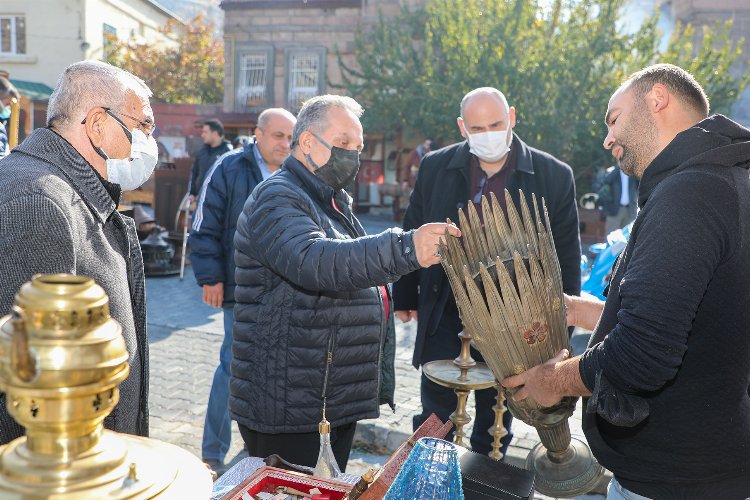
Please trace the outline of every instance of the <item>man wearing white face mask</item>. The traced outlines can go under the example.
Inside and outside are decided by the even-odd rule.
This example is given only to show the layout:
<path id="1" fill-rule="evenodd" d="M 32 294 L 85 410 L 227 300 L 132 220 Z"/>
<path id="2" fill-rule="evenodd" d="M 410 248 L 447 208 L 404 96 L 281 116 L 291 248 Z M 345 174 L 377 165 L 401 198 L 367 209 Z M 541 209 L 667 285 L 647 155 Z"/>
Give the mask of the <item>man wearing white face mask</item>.
<path id="1" fill-rule="evenodd" d="M 423 158 L 403 224 L 404 229 L 408 230 L 429 222 L 458 220 L 458 211 L 473 201 L 479 209 L 482 196 L 496 195 L 501 204 L 505 206 L 504 189 L 509 191 L 518 207 L 520 190 L 524 192 L 530 205 L 532 192 L 536 194 L 541 210 L 541 198 L 545 198 L 562 273 L 564 289 L 568 295 L 580 294 L 580 241 L 574 181 L 571 168 L 548 154 L 530 147 L 512 132 L 516 122 L 515 109 L 509 106 L 504 95 L 495 88 L 486 87 L 473 90 L 464 96 L 457 121 L 460 132 L 466 140 L 428 154 Z M 447 278 L 441 266 L 434 266 L 408 274 L 393 285 L 395 316 L 403 321 L 418 320 L 413 363 L 416 368 L 432 360 L 455 358 L 461 348 L 457 335 L 463 328 Z M 422 413 L 414 416 L 415 429 L 433 412 L 445 421 L 456 408 L 456 396 L 452 389 L 443 388 L 422 376 L 421 385 Z M 476 391 L 476 413 L 471 441 L 473 450 L 485 454 L 491 450 L 492 436 L 487 432 L 494 420 L 495 389 Z M 510 432 L 511 415 L 506 411 L 503 425 Z M 501 440 L 503 454 L 511 438 L 510 433 Z M 483 360 L 478 352 L 472 350 L 473 358 Z"/>
<path id="2" fill-rule="evenodd" d="M 109 295 L 111 316 L 120 323 L 129 354 L 130 375 L 120 386 L 120 401 L 105 422 L 105 427 L 121 432 L 144 436 L 148 435 L 148 352 L 143 264 L 134 221 L 116 210 L 122 190 L 136 190 L 151 174 L 157 161 L 157 147 L 153 136 L 154 120 L 149 100 L 152 93 L 140 78 L 105 63 L 85 61 L 70 65 L 60 77 L 48 105 L 47 128 L 39 128 L 0 163 L 0 315 L 8 314 L 15 294 L 22 284 L 38 273 L 67 273 L 92 277 Z M 22 434 L 23 430 L 7 413 L 5 395 L 0 394 L 0 443 L 6 443 Z"/>

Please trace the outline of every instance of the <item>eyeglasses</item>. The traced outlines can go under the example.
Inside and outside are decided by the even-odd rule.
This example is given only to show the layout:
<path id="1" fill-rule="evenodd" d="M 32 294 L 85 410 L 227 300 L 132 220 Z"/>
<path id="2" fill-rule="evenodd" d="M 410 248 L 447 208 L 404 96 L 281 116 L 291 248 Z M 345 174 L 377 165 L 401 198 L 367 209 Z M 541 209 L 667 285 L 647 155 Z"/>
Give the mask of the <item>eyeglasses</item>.
<path id="1" fill-rule="evenodd" d="M 122 112 L 115 111 L 110 108 L 104 107 L 103 108 L 108 114 L 113 115 L 121 116 L 129 118 L 134 121 L 138 124 L 138 128 L 145 134 L 147 138 L 150 137 L 156 127 L 155 123 L 151 121 L 143 121 L 137 118 Z"/>
<path id="2" fill-rule="evenodd" d="M 132 120 L 138 124 L 138 129 L 142 131 L 149 139 L 156 127 L 155 123 L 151 121 L 144 121 L 122 112 L 115 111 L 110 108 L 102 106 L 101 108 L 121 125 L 125 130 L 127 135 L 130 136 L 129 128 L 126 126 L 118 116 L 122 116 Z M 86 124 L 86 118 L 84 118 L 80 124 Z"/>

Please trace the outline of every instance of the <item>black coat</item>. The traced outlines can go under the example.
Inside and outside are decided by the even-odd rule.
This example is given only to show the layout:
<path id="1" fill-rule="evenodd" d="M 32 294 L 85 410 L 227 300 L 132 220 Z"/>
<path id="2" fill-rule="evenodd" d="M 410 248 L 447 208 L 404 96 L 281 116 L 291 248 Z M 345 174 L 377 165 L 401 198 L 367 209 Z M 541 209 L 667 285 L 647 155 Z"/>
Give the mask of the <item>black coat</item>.
<path id="1" fill-rule="evenodd" d="M 233 242 L 236 225 L 245 203 L 254 189 L 263 179 L 255 157 L 255 143 L 250 143 L 244 147 L 242 151 L 233 151 L 223 156 L 213 170 L 209 171 L 202 190 L 193 220 L 193 227 L 190 234 L 190 256 L 196 280 L 199 285 L 223 283 L 223 307 L 231 307 L 234 303 L 235 273 L 234 249 Z"/>
<path id="2" fill-rule="evenodd" d="M 580 241 L 574 179 L 571 168 L 548 154 L 529 147 L 515 135 L 511 146 L 515 151 L 516 165 L 507 182 L 507 188 L 518 206 L 520 189 L 524 191 L 531 205 L 531 193 L 536 193 L 540 205 L 542 196 L 548 209 L 556 248 L 562 271 L 564 291 L 569 294 L 580 294 Z M 430 222 L 458 221 L 458 210 L 465 207 L 470 197 L 470 155 L 468 143 L 464 141 L 427 154 L 422 161 L 414 190 L 404 218 L 404 231 Z M 418 329 L 413 359 L 415 368 L 422 363 L 422 353 L 428 338 L 434 334 L 449 296 L 449 283 L 442 266 L 433 266 L 407 275 L 393 285 L 395 310 L 418 310 Z M 445 357 L 456 356 L 456 352 L 446 352 Z"/>
<path id="3" fill-rule="evenodd" d="M 282 170 L 259 185 L 246 204 L 238 223 L 235 238 L 236 279 L 233 340 L 229 407 L 233 419 L 253 430 L 265 433 L 295 433 L 315 431 L 322 416 L 323 393 L 327 398 L 327 418 L 334 427 L 378 416 L 382 385 L 381 366 L 388 328 L 379 286 L 387 284 L 420 267 L 414 251 L 412 233 L 395 228 L 368 237 L 350 209 L 351 199 L 343 190 L 336 192 L 311 173 L 295 157 L 289 157 L 282 166 Z"/>

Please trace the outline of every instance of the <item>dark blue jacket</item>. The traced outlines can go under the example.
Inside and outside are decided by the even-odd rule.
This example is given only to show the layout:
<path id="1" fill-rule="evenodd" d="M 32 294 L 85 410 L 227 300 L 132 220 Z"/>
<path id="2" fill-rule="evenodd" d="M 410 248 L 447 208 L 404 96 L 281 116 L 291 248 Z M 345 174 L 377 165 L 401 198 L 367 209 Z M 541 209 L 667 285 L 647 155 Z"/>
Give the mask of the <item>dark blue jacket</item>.
<path id="1" fill-rule="evenodd" d="M 622 191 L 622 184 L 619 166 L 614 166 L 607 169 L 607 174 L 602 183 L 602 187 L 607 185 L 608 189 L 604 190 L 605 195 L 601 194 L 597 204 L 607 216 L 617 216 L 621 205 L 620 202 Z M 630 203 L 628 207 L 632 218 L 635 218 L 637 211 L 638 185 L 638 178 L 630 177 L 628 183 L 628 191 Z"/>
<path id="2" fill-rule="evenodd" d="M 219 158 L 214 166 L 207 173 L 193 220 L 193 226 L 190 234 L 191 262 L 198 285 L 224 283 L 224 297 L 223 308 L 234 305 L 235 267 L 233 242 L 237 221 L 247 199 L 255 188 L 263 179 L 254 155 L 255 143 L 251 142 L 241 150 L 232 151 Z"/>
<path id="3" fill-rule="evenodd" d="M 235 239 L 237 266 L 237 282 L 229 405 L 232 418 L 252 430 L 265 433 L 298 433 L 315 431 L 322 415 L 323 396 L 327 397 L 326 416 L 334 427 L 378 416 L 381 399 L 390 396 L 382 392 L 387 371 L 393 371 L 393 358 L 387 359 L 388 324 L 379 287 L 419 268 L 413 244 L 413 233 L 394 228 L 369 237 L 350 210 L 351 198 L 342 190 L 335 192 L 293 157 L 288 157 L 279 172 L 257 187 L 248 201 L 238 222 Z"/>

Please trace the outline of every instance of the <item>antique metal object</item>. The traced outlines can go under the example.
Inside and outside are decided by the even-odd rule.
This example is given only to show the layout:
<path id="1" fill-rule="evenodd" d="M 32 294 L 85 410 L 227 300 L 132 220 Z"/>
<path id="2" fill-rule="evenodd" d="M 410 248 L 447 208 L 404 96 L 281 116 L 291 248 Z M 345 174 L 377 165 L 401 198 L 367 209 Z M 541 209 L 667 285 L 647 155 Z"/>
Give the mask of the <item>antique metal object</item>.
<path id="1" fill-rule="evenodd" d="M 129 374 L 128 355 L 120 325 L 109 316 L 109 300 L 103 289 L 88 278 L 68 275 L 37 275 L 18 292 L 12 314 L 0 319 L 0 389 L 5 392 L 10 415 L 27 429 L 25 435 L 0 448 L 0 497 L 7 499 L 36 498 L 74 499 L 89 498 L 149 498 L 178 495 L 188 498 L 209 498 L 211 489 L 210 473 L 197 458 L 175 446 L 154 440 L 120 434 L 103 429 L 103 421 L 119 401 L 119 386 Z"/>
<path id="2" fill-rule="evenodd" d="M 15 97 L 11 97 L 10 104 L 11 114 L 9 120 L 8 139 L 9 141 L 8 146 L 10 150 L 14 149 L 19 143 L 20 105 L 20 100 Z"/>
<path id="3" fill-rule="evenodd" d="M 510 195 L 505 191 L 507 218 L 493 193 L 490 202 L 483 196 L 481 220 L 472 202 L 468 203 L 468 217 L 463 211 L 458 212 L 463 244 L 455 238 L 446 237 L 440 245 L 441 260 L 449 279 L 465 329 L 472 337 L 487 364 L 498 380 L 520 373 L 553 357 L 563 348 L 570 349 L 565 314 L 561 273 L 545 206 L 542 198 L 543 224 L 536 198 L 532 194 L 535 216 L 533 220 L 524 193 L 520 193 L 520 216 Z M 535 472 L 537 490 L 551 496 L 573 496 L 589 491 L 604 472 L 583 441 L 571 439 L 568 418 L 572 415 L 577 398 L 567 397 L 553 407 L 543 408 L 530 398 L 517 402 L 508 397 L 508 407 L 513 415 L 537 429 L 542 442 L 529 453 L 527 467 Z"/>
<path id="4" fill-rule="evenodd" d="M 175 251 L 174 245 L 166 240 L 161 235 L 161 229 L 156 225 L 151 231 L 148 237 L 140 242 L 143 258 L 145 275 L 150 277 L 155 276 L 164 276 L 178 274 L 180 271 L 178 267 L 172 263 Z"/>
<path id="5" fill-rule="evenodd" d="M 478 363 L 470 356 L 470 346 L 471 336 L 464 332 L 460 332 L 459 336 L 462 345 L 459 356 L 453 360 L 439 360 L 425 363 L 422 368 L 423 374 L 432 381 L 442 386 L 454 389 L 457 396 L 457 410 L 449 416 L 455 427 L 454 443 L 466 447 L 471 446 L 465 441 L 466 435 L 463 429 L 465 425 L 471 422 L 471 418 L 466 409 L 468 396 L 472 390 L 480 390 L 492 387 L 496 384 L 494 376 L 485 363 Z"/>

